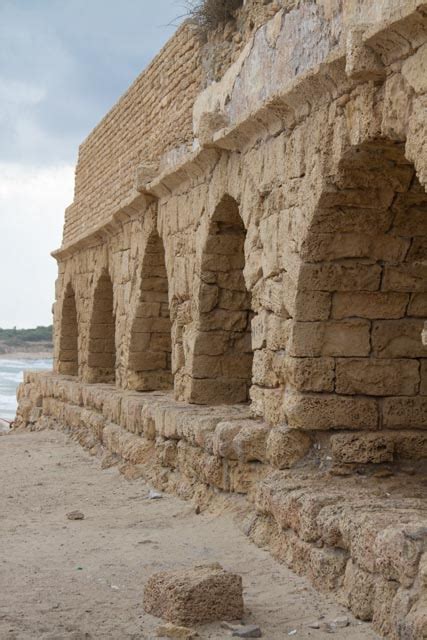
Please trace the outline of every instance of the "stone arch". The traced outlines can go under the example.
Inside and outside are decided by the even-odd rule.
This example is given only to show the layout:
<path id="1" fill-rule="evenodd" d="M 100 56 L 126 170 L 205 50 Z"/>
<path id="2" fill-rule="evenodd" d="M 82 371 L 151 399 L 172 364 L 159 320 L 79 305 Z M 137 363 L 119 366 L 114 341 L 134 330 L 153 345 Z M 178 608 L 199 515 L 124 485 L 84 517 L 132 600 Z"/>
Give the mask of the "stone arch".
<path id="1" fill-rule="evenodd" d="M 427 195 L 405 155 L 403 143 L 377 139 L 350 149 L 341 160 L 338 173 L 325 188 L 300 250 L 301 263 L 296 306 L 308 297 L 317 307 L 317 317 L 310 322 L 294 321 L 287 351 L 287 369 L 291 374 L 284 405 L 289 426 L 305 429 L 361 429 L 365 430 L 423 428 L 427 423 L 426 350 L 421 341 L 423 319 L 427 313 Z"/>
<path id="2" fill-rule="evenodd" d="M 172 388 L 173 382 L 171 370 L 171 326 L 168 295 L 168 280 L 165 261 L 165 253 L 163 241 L 155 228 L 149 236 L 146 246 L 142 266 L 141 281 L 138 302 L 131 329 L 128 364 L 128 387 L 140 391 L 148 391 Z"/>
<path id="3" fill-rule="evenodd" d="M 87 364 L 89 372 L 87 377 L 89 382 L 115 382 L 116 353 L 115 334 L 115 322 L 113 288 L 112 280 L 107 270 L 104 270 L 101 274 L 95 287 L 93 298 L 92 311 L 89 328 L 89 338 Z"/>
<path id="4" fill-rule="evenodd" d="M 77 312 L 74 288 L 70 281 L 66 286 L 62 304 L 60 327 L 59 346 L 58 369 L 59 373 L 66 375 L 78 376 L 78 323 Z"/>
<path id="5" fill-rule="evenodd" d="M 246 231 L 237 203 L 230 195 L 224 195 L 216 207 L 213 215 L 209 222 L 206 239 L 203 248 L 194 304 L 197 310 L 197 319 L 187 336 L 186 345 L 190 381 L 188 386 L 186 399 L 193 403 L 204 404 L 225 404 L 247 402 L 252 374 L 251 319 L 251 296 L 246 286 L 243 272 L 245 264 L 245 256 L 244 251 Z"/>

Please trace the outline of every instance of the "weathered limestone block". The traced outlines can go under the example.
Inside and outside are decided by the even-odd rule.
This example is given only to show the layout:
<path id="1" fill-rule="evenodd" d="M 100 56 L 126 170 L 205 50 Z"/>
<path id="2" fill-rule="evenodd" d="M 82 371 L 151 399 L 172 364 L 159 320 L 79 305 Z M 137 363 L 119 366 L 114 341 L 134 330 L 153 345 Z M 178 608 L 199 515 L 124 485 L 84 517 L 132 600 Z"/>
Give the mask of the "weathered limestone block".
<path id="1" fill-rule="evenodd" d="M 416 53 L 407 59 L 402 66 L 402 75 L 408 83 L 415 91 L 415 92 L 420 94 L 427 93 L 427 44 L 425 44 L 419 48 Z"/>
<path id="2" fill-rule="evenodd" d="M 364 29 L 363 25 L 349 29 L 347 36 L 346 47 L 346 74 L 352 79 L 365 81 L 378 79 L 382 77 L 385 72 L 384 67 L 378 55 L 365 44 L 363 39 Z"/>
<path id="3" fill-rule="evenodd" d="M 385 436 L 379 433 L 371 434 L 362 433 L 360 434 L 338 434 L 331 436 L 330 440 L 333 457 L 338 461 L 344 463 L 362 463 L 360 464 L 389 462 L 393 460 L 394 444 L 390 436 Z"/>
<path id="4" fill-rule="evenodd" d="M 210 455 L 202 451 L 197 447 L 191 446 L 183 440 L 179 440 L 177 447 L 177 466 L 187 477 L 196 479 L 198 481 L 225 491 L 229 491 L 229 478 L 225 472 L 222 458 L 214 455 Z"/>
<path id="5" fill-rule="evenodd" d="M 375 582 L 373 615 L 372 620 L 374 628 L 379 634 L 386 637 L 391 635 L 394 631 L 392 622 L 393 618 L 392 614 L 393 604 L 398 588 L 398 582 L 377 578 Z"/>
<path id="6" fill-rule="evenodd" d="M 291 385 L 298 391 L 316 392 L 325 391 L 334 391 L 334 378 L 335 360 L 332 358 L 324 357 L 312 358 L 308 357 L 304 358 L 288 357 L 285 352 L 278 352 L 274 359 L 274 367 L 282 381 Z"/>
<path id="7" fill-rule="evenodd" d="M 242 462 L 254 462 L 252 461 L 266 462 L 267 454 L 266 456 L 267 438 L 271 429 L 268 425 L 252 420 L 241 421 L 241 427 L 234 437 L 233 442 L 233 447 L 238 460 Z"/>
<path id="8" fill-rule="evenodd" d="M 378 396 L 395 395 L 414 395 L 418 392 L 419 384 L 419 361 L 405 359 L 344 358 L 346 359 L 337 359 L 336 366 L 336 383 L 335 388 L 338 394 L 362 394 Z"/>
<path id="9" fill-rule="evenodd" d="M 354 615 L 363 620 L 372 620 L 374 603 L 375 581 L 373 574 L 363 570 L 351 559 L 347 562 L 343 584 L 343 599 L 345 604 L 350 608 Z"/>
<path id="10" fill-rule="evenodd" d="M 405 587 L 411 587 L 418 572 L 420 558 L 423 551 L 426 534 L 425 521 L 420 521 L 407 524 L 389 527 L 378 533 L 375 541 L 374 552 L 376 557 L 375 566 L 376 571 L 383 575 L 388 580 L 395 580 Z"/>
<path id="11" fill-rule="evenodd" d="M 402 320 L 385 320 L 377 322 L 373 322 L 372 333 L 372 346 L 374 355 L 381 358 L 410 358 L 425 357 L 427 353 L 427 349 L 421 342 L 420 337 L 423 325 L 422 320 L 408 319 Z"/>
<path id="12" fill-rule="evenodd" d="M 330 549 L 325 547 L 321 549 L 312 548 L 310 555 L 310 562 L 308 574 L 314 585 L 324 591 L 336 591 L 342 584 L 349 553 L 341 549 Z"/>
<path id="13" fill-rule="evenodd" d="M 401 428 L 406 429 L 414 428 L 427 429 L 427 396 L 419 396 L 417 397 L 411 397 L 407 398 L 403 397 L 385 398 L 382 405 L 383 427 L 392 429 Z"/>
<path id="14" fill-rule="evenodd" d="M 232 421 L 224 421 L 217 424 L 213 436 L 213 450 L 214 454 L 231 460 L 233 459 L 237 459 L 237 454 L 234 445 L 234 439 L 242 427 L 242 424 L 240 420 L 234 420 Z"/>
<path id="15" fill-rule="evenodd" d="M 342 356 L 368 356 L 370 349 L 370 323 L 365 320 L 347 320 L 341 321 L 302 323 L 301 321 L 293 324 L 289 347 L 289 355 L 297 357 Z"/>
<path id="16" fill-rule="evenodd" d="M 382 270 L 379 265 L 351 264 L 352 265 L 343 264 L 329 263 L 328 262 L 315 264 L 304 264 L 301 269 L 300 282 L 300 287 L 307 290 L 322 291 L 350 291 L 357 290 L 376 291 L 379 289 Z"/>
<path id="17" fill-rule="evenodd" d="M 312 236 L 304 243 L 303 256 L 313 262 L 323 262 L 327 264 L 317 265 L 316 276 L 316 282 L 320 283 L 318 279 L 320 274 L 328 279 L 338 273 L 343 275 L 340 279 L 340 289 L 352 273 L 352 284 L 356 290 L 365 288 L 360 286 L 362 273 L 358 274 L 356 282 L 353 264 L 351 272 L 349 266 L 345 267 L 341 265 L 332 264 L 331 261 L 349 258 L 365 258 L 386 261 L 398 262 L 404 259 L 410 245 L 409 240 L 385 234 L 379 235 L 373 235 L 358 233 L 324 233 Z M 311 270 L 305 273 L 313 273 L 314 265 L 310 265 Z M 378 284 L 376 278 L 374 283 Z M 377 269 L 372 273 L 377 273 Z"/>
<path id="18" fill-rule="evenodd" d="M 382 134 L 386 137 L 395 140 L 405 140 L 406 136 L 410 112 L 411 101 L 410 90 L 404 76 L 397 73 L 389 77 L 385 83 L 385 89 L 383 115 L 381 126 Z"/>
<path id="19" fill-rule="evenodd" d="M 427 287 L 427 266 L 421 262 L 416 262 L 412 263 L 404 263 L 396 266 L 387 264 L 384 268 L 384 274 L 382 282 L 382 289 L 385 291 L 408 292 L 425 292 Z"/>
<path id="20" fill-rule="evenodd" d="M 309 435 L 299 430 L 279 426 L 270 430 L 267 441 L 266 456 L 270 464 L 274 467 L 281 469 L 291 468 L 307 454 L 311 446 L 311 439 Z"/>
<path id="21" fill-rule="evenodd" d="M 218 378 L 212 379 L 195 378 L 191 380 L 190 387 L 186 401 L 193 402 L 199 404 L 210 404 L 214 405 L 228 403 L 232 404 L 240 402 L 244 402 L 247 398 L 248 391 L 246 382 L 241 379 Z"/>
<path id="22" fill-rule="evenodd" d="M 286 393 L 284 400 L 284 409 L 289 427 L 310 430 L 323 430 L 340 428 L 359 429 L 376 429 L 378 425 L 378 407 L 375 400 L 361 397 L 349 397 L 326 394 L 296 394 Z"/>
<path id="23" fill-rule="evenodd" d="M 238 620 L 242 618 L 243 612 L 242 580 L 240 576 L 226 571 L 218 564 L 204 565 L 185 570 L 156 573 L 149 578 L 144 589 L 144 608 L 146 612 L 174 623 L 189 625 L 200 624 L 220 620 Z"/>
<path id="24" fill-rule="evenodd" d="M 287 347 L 292 325 L 292 320 L 281 318 L 272 313 L 262 310 L 253 317 L 251 325 L 252 347 L 254 350 L 261 349 L 265 347 L 272 350 L 283 349 Z"/>
<path id="25" fill-rule="evenodd" d="M 258 417 L 262 417 L 268 424 L 273 425 L 283 424 L 286 418 L 283 400 L 283 391 L 281 388 L 273 389 L 263 388 L 253 384 L 250 389 L 251 407 L 252 414 Z"/>
<path id="26" fill-rule="evenodd" d="M 295 320 L 302 321 L 319 321 L 328 319 L 330 314 L 332 294 L 328 292 L 314 291 L 305 292 L 304 290 L 298 293 L 296 302 L 293 306 L 294 310 L 293 316 Z"/>
<path id="27" fill-rule="evenodd" d="M 213 438 L 213 450 L 215 454 L 225 458 L 236 460 L 243 462 L 259 461 L 263 462 L 266 458 L 266 442 L 270 429 L 268 425 L 256 421 L 244 419 L 221 422 L 217 425 Z"/>
<path id="28" fill-rule="evenodd" d="M 279 385 L 279 380 L 273 368 L 273 362 L 275 359 L 275 351 L 264 349 L 259 349 L 254 352 L 252 371 L 252 379 L 255 384 L 266 387 L 275 387 Z"/>
<path id="29" fill-rule="evenodd" d="M 363 318 L 374 319 L 396 319 L 404 317 L 408 301 L 408 294 L 404 293 L 388 292 L 359 292 L 338 292 L 333 295 L 332 308 L 332 318 L 341 319 L 355 316 Z"/>

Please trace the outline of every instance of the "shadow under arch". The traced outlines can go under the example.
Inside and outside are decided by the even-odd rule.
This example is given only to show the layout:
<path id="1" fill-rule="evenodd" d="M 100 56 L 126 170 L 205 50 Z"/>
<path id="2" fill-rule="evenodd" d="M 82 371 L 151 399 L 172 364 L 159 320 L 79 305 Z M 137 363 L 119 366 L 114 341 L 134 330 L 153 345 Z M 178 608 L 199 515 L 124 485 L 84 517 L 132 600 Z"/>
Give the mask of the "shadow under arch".
<path id="1" fill-rule="evenodd" d="M 307 298 L 319 302 L 318 322 L 295 322 L 288 351 L 288 368 L 301 361 L 316 361 L 316 388 L 308 387 L 286 396 L 284 405 L 289 426 L 307 429 L 361 429 L 370 431 L 389 429 L 425 428 L 426 414 L 414 408 L 421 406 L 423 362 L 427 352 L 421 341 L 423 319 L 427 313 L 427 194 L 417 177 L 413 166 L 405 156 L 404 144 L 379 138 L 350 149 L 341 160 L 339 170 L 324 190 L 301 248 L 302 263 L 298 280 L 297 305 L 302 306 Z"/>
<path id="2" fill-rule="evenodd" d="M 171 370 L 171 326 L 168 296 L 168 281 L 165 260 L 165 253 L 163 241 L 155 228 L 148 238 L 143 260 L 139 298 L 131 330 L 129 349 L 127 387 L 139 391 L 149 391 L 171 389 L 173 385 L 173 378 Z"/>
<path id="3" fill-rule="evenodd" d="M 75 294 L 72 284 L 69 282 L 66 287 L 62 304 L 59 341 L 58 370 L 60 374 L 78 376 L 78 324 Z"/>
<path id="4" fill-rule="evenodd" d="M 203 249 L 197 299 L 195 303 L 198 310 L 198 314 L 188 351 L 190 379 L 186 399 L 192 403 L 203 404 L 234 404 L 248 401 L 252 375 L 252 363 L 253 357 L 251 341 L 251 295 L 246 287 L 243 271 L 245 264 L 245 256 L 244 251 L 246 232 L 237 202 L 230 195 L 225 195 L 218 204 L 210 221 L 207 236 Z"/>
<path id="5" fill-rule="evenodd" d="M 115 382 L 116 347 L 115 342 L 115 324 L 113 290 L 113 284 L 108 273 L 105 269 L 99 278 L 94 291 L 93 303 L 89 329 L 88 357 L 87 358 L 88 372 L 87 377 L 89 382 Z"/>

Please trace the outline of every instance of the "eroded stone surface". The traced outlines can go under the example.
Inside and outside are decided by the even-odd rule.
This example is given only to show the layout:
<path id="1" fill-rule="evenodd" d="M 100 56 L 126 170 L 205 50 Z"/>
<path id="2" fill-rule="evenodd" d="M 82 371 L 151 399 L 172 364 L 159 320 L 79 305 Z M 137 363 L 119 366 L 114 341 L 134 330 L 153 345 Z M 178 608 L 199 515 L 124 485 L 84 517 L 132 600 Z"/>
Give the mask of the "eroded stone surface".
<path id="1" fill-rule="evenodd" d="M 219 565 L 205 565 L 186 570 L 159 573 L 155 574 L 148 580 L 144 590 L 144 608 L 146 612 L 174 623 L 189 625 L 204 623 L 224 619 L 233 620 L 241 618 L 243 614 L 242 580 L 240 576 L 227 572 Z"/>

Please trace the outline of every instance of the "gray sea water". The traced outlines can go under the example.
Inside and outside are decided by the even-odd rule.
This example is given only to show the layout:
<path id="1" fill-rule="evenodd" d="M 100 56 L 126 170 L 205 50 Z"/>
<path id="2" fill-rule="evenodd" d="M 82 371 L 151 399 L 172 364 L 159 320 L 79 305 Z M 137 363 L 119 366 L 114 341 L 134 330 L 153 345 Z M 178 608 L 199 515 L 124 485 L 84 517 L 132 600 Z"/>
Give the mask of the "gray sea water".
<path id="1" fill-rule="evenodd" d="M 19 357 L 14 357 L 11 355 L 6 357 L 4 356 L 0 357 L 0 429 L 7 429 L 7 423 L 3 420 L 10 421 L 14 420 L 17 403 L 16 398 L 16 391 L 19 383 L 23 380 L 23 370 L 46 370 L 52 368 L 52 359 L 42 359 Z"/>

